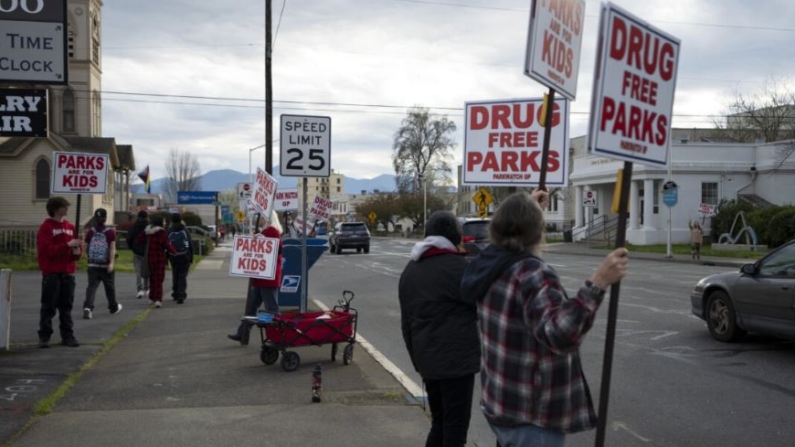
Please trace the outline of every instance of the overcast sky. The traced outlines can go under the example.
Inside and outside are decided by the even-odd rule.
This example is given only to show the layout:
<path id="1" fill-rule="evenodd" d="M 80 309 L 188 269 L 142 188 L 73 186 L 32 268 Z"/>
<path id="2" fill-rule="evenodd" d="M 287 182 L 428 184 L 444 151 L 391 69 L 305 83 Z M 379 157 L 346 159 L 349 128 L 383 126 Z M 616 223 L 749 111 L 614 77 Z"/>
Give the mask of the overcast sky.
<path id="1" fill-rule="evenodd" d="M 540 97 L 548 88 L 522 74 L 531 0 L 273 0 L 273 136 L 278 139 L 280 114 L 331 116 L 332 124 L 332 168 L 348 177 L 369 178 L 393 171 L 391 163 L 393 137 L 410 107 L 418 105 L 451 119 L 457 124 L 455 165 L 461 162 L 463 147 L 463 106 L 466 101 Z M 164 177 L 166 156 L 171 148 L 194 153 L 204 173 L 218 168 L 248 172 L 249 149 L 264 144 L 264 54 L 265 0 L 116 0 L 103 2 L 103 135 L 133 146 L 138 170 L 149 164 L 154 178 Z M 618 0 L 614 3 L 682 41 L 673 122 L 674 127 L 712 127 L 713 119 L 726 114 L 728 103 L 739 93 L 750 96 L 760 92 L 771 78 L 795 91 L 795 2 L 791 0 L 648 0 L 640 1 Z M 576 101 L 571 104 L 570 137 L 584 135 L 588 120 L 600 2 L 588 0 Z M 264 149 L 251 152 L 255 166 L 264 167 Z M 274 165 L 278 164 L 279 142 L 274 146 Z"/>

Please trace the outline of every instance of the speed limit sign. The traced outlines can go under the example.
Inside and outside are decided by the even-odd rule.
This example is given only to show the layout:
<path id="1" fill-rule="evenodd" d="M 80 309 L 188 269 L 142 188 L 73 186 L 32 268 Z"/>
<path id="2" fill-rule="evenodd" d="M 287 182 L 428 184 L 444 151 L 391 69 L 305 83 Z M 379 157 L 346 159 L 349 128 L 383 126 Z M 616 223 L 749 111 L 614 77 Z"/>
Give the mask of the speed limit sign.
<path id="1" fill-rule="evenodd" d="M 280 175 L 287 177 L 330 177 L 331 139 L 331 117 L 287 115 L 282 114 L 281 119 L 280 136 Z"/>

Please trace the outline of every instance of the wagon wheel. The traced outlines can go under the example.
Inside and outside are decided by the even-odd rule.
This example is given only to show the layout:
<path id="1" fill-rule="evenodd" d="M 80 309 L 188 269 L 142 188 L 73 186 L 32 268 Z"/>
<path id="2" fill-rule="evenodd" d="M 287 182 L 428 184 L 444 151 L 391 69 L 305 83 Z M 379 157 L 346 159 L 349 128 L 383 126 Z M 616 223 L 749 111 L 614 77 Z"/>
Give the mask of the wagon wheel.
<path id="1" fill-rule="evenodd" d="M 349 365 L 351 362 L 353 358 L 353 351 L 354 345 L 351 343 L 346 346 L 343 353 L 343 361 L 344 365 Z"/>
<path id="2" fill-rule="evenodd" d="M 336 361 L 336 356 L 338 352 L 338 345 L 337 343 L 333 343 L 331 349 L 331 360 L 332 362 Z"/>
<path id="3" fill-rule="evenodd" d="M 290 351 L 283 352 L 281 363 L 282 367 L 285 371 L 290 372 L 295 371 L 299 367 L 300 363 L 300 358 L 298 354 Z"/>
<path id="4" fill-rule="evenodd" d="M 278 350 L 270 347 L 264 346 L 261 350 L 260 354 L 260 358 L 263 363 L 267 365 L 272 365 L 277 361 L 279 354 Z"/>

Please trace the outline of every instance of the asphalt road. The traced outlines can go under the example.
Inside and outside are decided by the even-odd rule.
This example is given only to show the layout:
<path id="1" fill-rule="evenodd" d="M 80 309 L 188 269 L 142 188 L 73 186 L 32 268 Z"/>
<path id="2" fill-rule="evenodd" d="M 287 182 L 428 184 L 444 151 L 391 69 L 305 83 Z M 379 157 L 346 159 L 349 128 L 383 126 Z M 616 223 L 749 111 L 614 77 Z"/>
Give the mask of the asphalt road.
<path id="1" fill-rule="evenodd" d="M 790 446 L 795 438 L 795 342 L 751 335 L 741 343 L 727 344 L 714 341 L 708 334 L 705 323 L 690 313 L 689 293 L 699 278 L 731 268 L 634 259 L 629 276 L 622 283 L 608 417 L 607 445 L 616 447 L 645 446 L 686 447 L 721 446 L 725 447 Z M 421 380 L 411 366 L 400 332 L 397 285 L 400 274 L 408 259 L 411 243 L 401 240 L 373 239 L 370 255 L 346 251 L 341 255 L 325 254 L 310 272 L 310 296 L 330 306 L 334 305 L 345 288 L 357 293 L 353 305 L 360 310 L 359 333 L 415 385 L 409 384 L 410 391 L 421 390 Z M 606 301 L 581 350 L 585 370 L 596 405 L 599 399 L 607 310 Z M 557 269 L 568 292 L 573 293 L 597 266 L 601 257 L 552 254 L 543 257 Z M 469 437 L 471 446 L 494 446 L 494 438 L 475 403 Z M 567 447 L 594 446 L 595 430 L 567 437 Z"/>

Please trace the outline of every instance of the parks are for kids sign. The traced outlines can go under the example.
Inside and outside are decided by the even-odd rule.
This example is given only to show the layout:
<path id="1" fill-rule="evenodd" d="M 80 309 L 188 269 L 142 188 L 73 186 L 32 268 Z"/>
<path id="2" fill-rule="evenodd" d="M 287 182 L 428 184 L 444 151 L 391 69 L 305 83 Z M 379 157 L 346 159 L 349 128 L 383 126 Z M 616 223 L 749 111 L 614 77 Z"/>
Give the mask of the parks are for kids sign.
<path id="1" fill-rule="evenodd" d="M 679 54 L 679 40 L 655 28 L 613 4 L 606 4 L 602 10 L 591 114 L 589 152 L 627 161 L 658 166 L 668 166 L 668 148 L 671 137 L 671 123 Z"/>
<path id="2" fill-rule="evenodd" d="M 229 273 L 230 276 L 248 277 L 262 279 L 274 279 L 276 272 L 276 262 L 278 262 L 278 250 L 280 240 L 277 238 L 244 236 L 236 235 L 233 242 L 232 258 Z"/>
<path id="3" fill-rule="evenodd" d="M 538 184 L 540 174 L 544 132 L 544 126 L 541 122 L 544 115 L 543 100 L 539 98 L 496 101 L 466 102 L 465 107 L 464 165 L 463 184 L 533 186 Z M 556 98 L 553 105 L 553 110 L 546 183 L 553 186 L 565 186 L 567 181 L 568 152 L 567 148 L 568 134 L 568 99 Z"/>
<path id="4" fill-rule="evenodd" d="M 107 174 L 109 163 L 109 156 L 105 154 L 65 152 L 53 152 L 53 172 L 51 194 L 76 193 L 103 194 L 106 192 Z"/>

